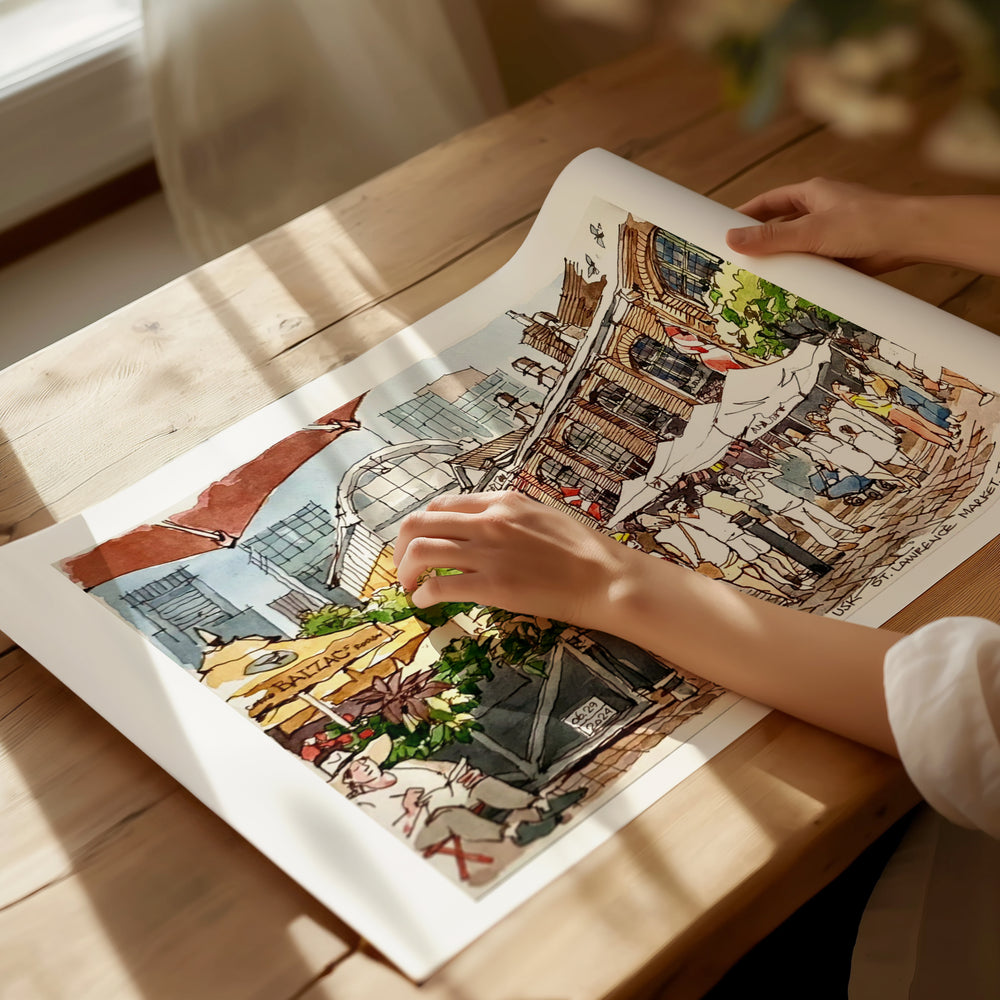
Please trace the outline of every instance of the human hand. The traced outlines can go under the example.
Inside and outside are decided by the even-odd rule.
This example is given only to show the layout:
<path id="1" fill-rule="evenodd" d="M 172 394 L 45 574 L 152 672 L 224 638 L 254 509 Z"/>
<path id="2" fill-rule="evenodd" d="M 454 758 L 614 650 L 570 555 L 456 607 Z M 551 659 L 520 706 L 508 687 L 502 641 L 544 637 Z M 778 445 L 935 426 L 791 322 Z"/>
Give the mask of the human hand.
<path id="1" fill-rule="evenodd" d="M 738 207 L 738 211 L 759 220 L 763 225 L 729 229 L 726 240 L 732 249 L 753 256 L 789 251 L 800 251 L 837 259 L 869 274 L 878 274 L 901 267 L 913 260 L 907 252 L 913 220 L 910 200 L 900 196 L 875 191 L 859 185 L 817 178 L 808 181 L 769 190 Z"/>
<path id="2" fill-rule="evenodd" d="M 882 664 L 886 650 L 901 637 L 896 634 L 810 614 L 755 599 L 715 579 L 619 544 L 565 513 L 513 492 L 444 496 L 403 520 L 396 547 L 398 577 L 419 608 L 445 601 L 467 601 L 545 617 L 614 634 L 671 663 L 759 701 L 890 753 L 895 749 L 885 709 Z M 461 574 L 424 577 L 430 568 L 457 568 Z"/>
<path id="3" fill-rule="evenodd" d="M 513 491 L 443 496 L 431 501 L 426 510 L 411 514 L 402 522 L 395 549 L 398 579 L 417 607 L 425 607 L 442 602 L 470 602 L 562 621 L 585 627 L 608 629 L 607 614 L 617 587 L 624 581 L 636 553 L 566 514 Z M 460 570 L 461 574 L 424 576 L 431 569 L 444 567 Z"/>

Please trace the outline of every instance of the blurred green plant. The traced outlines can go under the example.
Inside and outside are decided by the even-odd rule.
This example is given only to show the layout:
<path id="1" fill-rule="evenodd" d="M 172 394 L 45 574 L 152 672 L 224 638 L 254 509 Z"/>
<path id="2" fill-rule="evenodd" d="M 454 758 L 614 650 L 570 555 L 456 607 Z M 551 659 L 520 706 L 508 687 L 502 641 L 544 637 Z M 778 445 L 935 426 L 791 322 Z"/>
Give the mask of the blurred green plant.
<path id="1" fill-rule="evenodd" d="M 949 50 L 960 73 L 959 97 L 928 130 L 922 140 L 927 158 L 944 168 L 990 176 L 1000 175 L 1000 2 L 996 0 L 688 0 L 680 19 L 682 33 L 696 46 L 713 54 L 726 69 L 730 96 L 743 105 L 747 125 L 760 126 L 773 115 L 786 91 L 801 110 L 849 137 L 902 133 L 914 125 L 913 98 L 919 86 L 927 86 L 926 66 L 933 61 L 942 66 L 939 53 Z"/>

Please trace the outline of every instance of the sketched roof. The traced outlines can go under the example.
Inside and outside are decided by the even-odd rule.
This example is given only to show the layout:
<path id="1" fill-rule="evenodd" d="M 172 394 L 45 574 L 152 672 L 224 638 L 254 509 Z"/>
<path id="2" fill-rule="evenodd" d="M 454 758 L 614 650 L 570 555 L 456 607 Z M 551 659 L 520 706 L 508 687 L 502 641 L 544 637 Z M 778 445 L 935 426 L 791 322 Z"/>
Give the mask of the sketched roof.
<path id="1" fill-rule="evenodd" d="M 272 492 L 299 467 L 344 433 L 359 428 L 355 415 L 360 401 L 358 397 L 277 442 L 262 453 L 210 485 L 199 495 L 194 506 L 158 523 L 142 525 L 65 561 L 62 568 L 74 582 L 87 589 L 143 568 L 160 565 L 221 548 L 233 548 L 254 516 Z"/>
<path id="2" fill-rule="evenodd" d="M 419 389 L 414 395 L 418 396 L 433 394 L 450 403 L 454 403 L 464 394 L 484 380 L 487 375 L 473 367 L 469 367 L 460 371 L 446 374 Z"/>
<path id="3" fill-rule="evenodd" d="M 462 466 L 466 468 L 484 469 L 489 468 L 492 463 L 517 447 L 527 433 L 528 427 L 520 427 L 450 460 L 450 464 Z"/>

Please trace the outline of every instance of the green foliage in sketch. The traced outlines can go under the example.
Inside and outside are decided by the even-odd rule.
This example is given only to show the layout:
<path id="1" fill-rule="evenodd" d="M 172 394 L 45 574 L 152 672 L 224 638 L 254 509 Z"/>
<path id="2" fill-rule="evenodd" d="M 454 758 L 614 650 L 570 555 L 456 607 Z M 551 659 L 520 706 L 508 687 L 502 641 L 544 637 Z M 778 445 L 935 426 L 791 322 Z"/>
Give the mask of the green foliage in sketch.
<path id="1" fill-rule="evenodd" d="M 483 684 L 493 678 L 495 669 L 500 666 L 537 678 L 544 678 L 546 659 L 559 642 L 566 626 L 561 623 L 519 615 L 500 609 L 481 608 L 474 613 L 478 631 L 449 641 L 432 667 L 405 677 L 401 670 L 384 678 L 375 678 L 370 687 L 337 707 L 348 726 L 332 723 L 326 727 L 326 735 L 341 749 L 355 752 L 385 733 L 394 741 L 386 766 L 411 758 L 425 759 L 452 743 L 469 743 L 474 730 L 482 728 L 476 719 L 483 692 Z M 377 591 L 362 608 L 332 605 L 303 616 L 302 636 L 331 634 L 368 622 L 393 623 L 413 616 L 436 628 L 460 614 L 473 612 L 472 604 L 443 604 L 427 609 L 416 609 L 401 588 L 393 586 Z"/>
<path id="2" fill-rule="evenodd" d="M 750 272 L 726 262 L 715 276 L 714 285 L 709 295 L 720 318 L 717 331 L 722 340 L 729 343 L 742 353 L 766 361 L 782 357 L 790 351 L 786 333 L 792 323 L 809 328 L 835 327 L 841 320 L 838 316 Z"/>
<path id="3" fill-rule="evenodd" d="M 358 607 L 346 605 L 329 605 L 316 611 L 305 613 L 301 620 L 299 637 L 313 637 L 336 633 L 367 623 L 374 622 L 389 624 L 413 617 L 433 627 L 441 625 L 459 613 L 470 611 L 474 605 L 467 603 L 446 603 L 423 609 L 415 607 L 401 587 L 394 585 L 375 592 L 364 606 Z"/>
<path id="4" fill-rule="evenodd" d="M 566 627 L 563 623 L 516 614 L 498 609 L 488 609 L 485 615 L 486 627 L 481 634 L 479 641 L 486 655 L 491 656 L 528 675 L 545 676 L 545 658 L 558 643 Z"/>
<path id="5" fill-rule="evenodd" d="M 393 748 L 385 764 L 391 766 L 401 760 L 414 758 L 425 759 L 436 751 L 453 742 L 470 743 L 472 730 L 480 727 L 471 711 L 479 705 L 477 698 L 443 679 L 442 671 L 432 668 L 404 678 L 397 672 L 384 679 L 376 678 L 371 687 L 340 706 L 343 717 L 351 724 L 346 727 L 333 723 L 326 727 L 327 736 L 340 748 L 352 751 L 361 749 L 374 739 L 386 733 L 392 740 Z M 478 687 L 471 688 L 478 693 Z"/>

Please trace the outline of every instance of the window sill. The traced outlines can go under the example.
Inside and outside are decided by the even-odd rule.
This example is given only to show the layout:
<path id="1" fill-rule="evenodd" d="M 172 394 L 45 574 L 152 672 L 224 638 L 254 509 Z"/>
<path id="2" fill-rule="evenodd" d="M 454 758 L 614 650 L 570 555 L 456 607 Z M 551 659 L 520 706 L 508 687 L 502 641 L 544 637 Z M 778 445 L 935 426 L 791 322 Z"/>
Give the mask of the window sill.
<path id="1" fill-rule="evenodd" d="M 141 32 L 138 27 L 115 37 L 100 47 L 68 60 L 20 87 L 0 89 L 0 147 L 4 152 L 0 162 L 0 233 L 152 159 L 152 140 Z"/>

